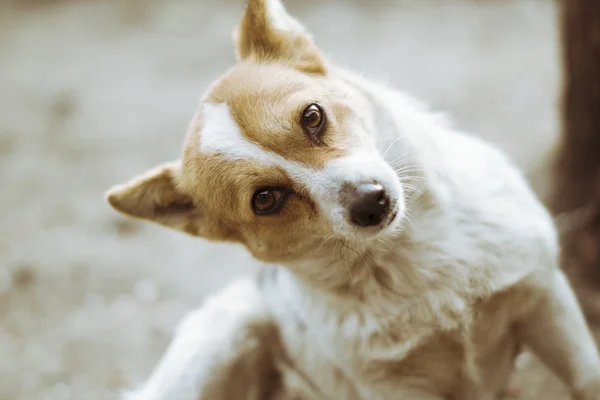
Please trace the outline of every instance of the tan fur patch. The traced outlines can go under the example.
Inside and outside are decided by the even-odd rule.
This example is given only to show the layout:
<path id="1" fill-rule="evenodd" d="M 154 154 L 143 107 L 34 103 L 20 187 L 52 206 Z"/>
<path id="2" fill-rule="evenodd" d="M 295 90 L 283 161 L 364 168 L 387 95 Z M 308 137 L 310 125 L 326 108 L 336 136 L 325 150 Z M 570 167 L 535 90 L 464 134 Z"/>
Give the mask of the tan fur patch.
<path id="1" fill-rule="evenodd" d="M 284 358 L 281 354 L 283 350 L 277 327 L 273 324 L 266 321 L 254 321 L 239 332 L 237 340 L 233 343 L 234 349 L 230 353 L 236 357 L 219 364 L 211 374 L 212 378 L 200 397 L 201 400 L 229 400 L 236 399 L 259 400 L 268 399 L 283 395 L 283 390 L 280 372 L 276 364 L 278 359 Z"/>
<path id="2" fill-rule="evenodd" d="M 295 161 L 312 168 L 321 169 L 328 160 L 346 155 L 351 146 L 352 130 L 348 123 L 353 114 L 350 104 L 342 99 L 343 92 L 332 85 L 329 79 L 308 76 L 292 69 L 277 65 L 259 65 L 252 63 L 241 63 L 219 80 L 208 96 L 207 101 L 227 104 L 235 121 L 243 134 L 249 141 L 290 161 Z M 312 103 L 317 103 L 324 108 L 326 115 L 326 124 L 322 146 L 314 146 L 300 125 L 301 113 Z"/>

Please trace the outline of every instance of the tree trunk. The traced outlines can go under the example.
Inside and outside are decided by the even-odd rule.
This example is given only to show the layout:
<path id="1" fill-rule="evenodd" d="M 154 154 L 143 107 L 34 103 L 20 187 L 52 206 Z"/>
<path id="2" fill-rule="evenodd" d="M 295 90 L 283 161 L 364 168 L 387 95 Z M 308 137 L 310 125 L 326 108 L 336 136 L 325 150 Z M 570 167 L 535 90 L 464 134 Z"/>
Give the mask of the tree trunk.
<path id="1" fill-rule="evenodd" d="M 559 218 L 559 222 L 563 235 L 563 248 L 567 268 L 574 267 L 589 278 L 593 276 L 600 285 L 600 0 L 562 0 L 561 4 L 562 10 L 562 33 L 564 81 L 562 112 L 562 142 L 558 150 L 553 199 L 551 206 Z"/>

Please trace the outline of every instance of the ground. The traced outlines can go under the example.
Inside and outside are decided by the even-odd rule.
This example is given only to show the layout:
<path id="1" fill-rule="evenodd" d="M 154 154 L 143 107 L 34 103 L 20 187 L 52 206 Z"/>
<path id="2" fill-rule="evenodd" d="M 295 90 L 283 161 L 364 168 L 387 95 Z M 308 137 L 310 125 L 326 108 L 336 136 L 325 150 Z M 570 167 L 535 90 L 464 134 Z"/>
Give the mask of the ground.
<path id="1" fill-rule="evenodd" d="M 0 0 L 0 400 L 74 399 L 97 400 L 115 398 L 117 389 L 134 385 L 147 376 L 168 341 L 174 324 L 185 310 L 198 304 L 209 291 L 214 291 L 234 276 L 251 271 L 255 262 L 239 247 L 209 243 L 147 224 L 126 220 L 112 211 L 103 200 L 105 190 L 158 163 L 177 157 L 187 125 L 206 86 L 235 61 L 230 33 L 240 15 L 243 0 Z M 307 24 L 317 40 L 333 60 L 401 87 L 450 115 L 460 129 L 480 135 L 504 149 L 528 175 L 541 197 L 545 195 L 547 154 L 558 132 L 557 111 L 560 69 L 554 1 L 536 0 L 306 1 L 287 0 L 289 7 Z M 560 385 L 536 364 L 528 360 L 516 379 L 525 382 L 522 399 L 566 399 Z"/>

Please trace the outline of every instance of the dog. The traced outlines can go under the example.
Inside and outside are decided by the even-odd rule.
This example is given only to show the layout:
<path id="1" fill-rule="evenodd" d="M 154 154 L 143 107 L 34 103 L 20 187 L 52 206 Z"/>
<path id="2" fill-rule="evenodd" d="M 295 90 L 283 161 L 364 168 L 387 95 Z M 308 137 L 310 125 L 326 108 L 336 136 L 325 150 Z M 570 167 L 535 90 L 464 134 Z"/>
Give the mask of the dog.
<path id="1" fill-rule="evenodd" d="M 107 201 L 119 212 L 209 240 L 243 244 L 265 267 L 255 274 L 242 277 L 183 318 L 166 353 L 143 385 L 123 396 L 137 400 L 284 400 L 496 399 L 505 388 L 520 349 L 526 345 L 567 384 L 576 400 L 600 400 L 600 357 L 570 284 L 559 267 L 559 248 L 553 220 L 520 173 L 500 151 L 482 141 L 459 132 L 408 95 L 330 64 L 298 19 L 291 17 L 279 0 L 249 0 L 235 36 L 239 62 L 209 87 L 189 128 L 180 160 L 166 163 L 108 192 Z"/>

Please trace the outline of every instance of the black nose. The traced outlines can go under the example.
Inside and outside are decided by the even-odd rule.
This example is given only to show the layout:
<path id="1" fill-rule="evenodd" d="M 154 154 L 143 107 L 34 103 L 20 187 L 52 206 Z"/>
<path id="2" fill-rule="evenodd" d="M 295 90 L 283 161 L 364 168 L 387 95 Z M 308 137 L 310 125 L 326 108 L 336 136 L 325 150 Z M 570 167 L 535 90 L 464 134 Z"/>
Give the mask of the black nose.
<path id="1" fill-rule="evenodd" d="M 387 212 L 389 207 L 389 199 L 384 189 L 380 184 L 368 183 L 363 183 L 353 188 L 349 203 L 349 210 L 350 218 L 353 224 L 363 227 L 374 226 L 380 224 Z"/>

